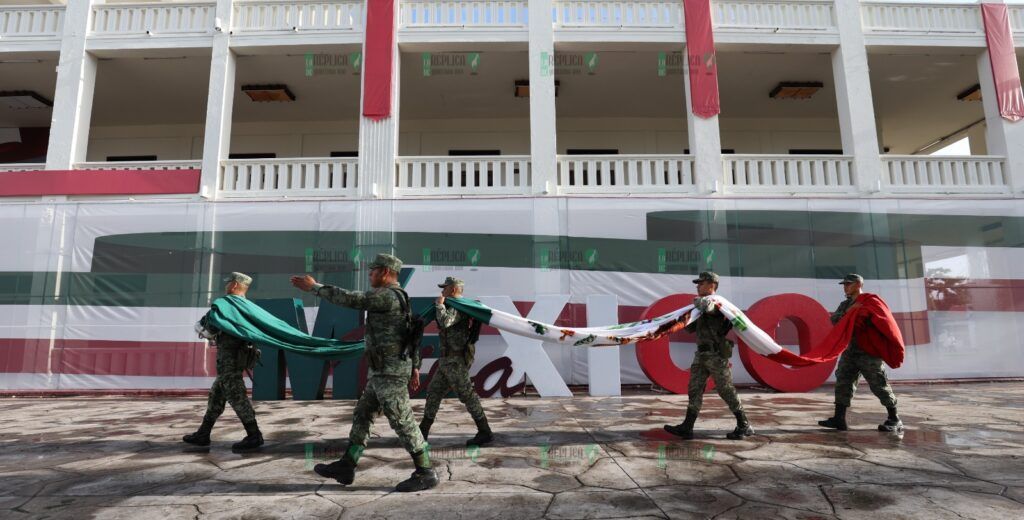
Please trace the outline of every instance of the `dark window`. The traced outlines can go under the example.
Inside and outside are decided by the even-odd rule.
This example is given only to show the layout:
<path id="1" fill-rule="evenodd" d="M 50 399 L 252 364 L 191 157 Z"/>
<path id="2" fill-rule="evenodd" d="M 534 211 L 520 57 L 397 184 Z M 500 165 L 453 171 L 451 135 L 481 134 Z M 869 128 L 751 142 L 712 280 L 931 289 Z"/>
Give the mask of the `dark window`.
<path id="1" fill-rule="evenodd" d="M 721 149 L 721 153 L 724 154 L 735 154 L 735 149 Z M 690 154 L 690 149 L 686 148 L 682 154 L 686 155 Z"/>
<path id="2" fill-rule="evenodd" d="M 358 157 L 358 151 L 330 151 L 330 157 L 347 157 L 354 158 Z"/>
<path id="3" fill-rule="evenodd" d="M 566 154 L 569 155 L 614 155 L 619 154 L 619 149 L 567 149 Z"/>
<path id="4" fill-rule="evenodd" d="M 153 161 L 157 161 L 157 155 L 139 155 L 135 156 L 107 156 L 105 161 L 112 162 L 130 162 Z"/>
<path id="5" fill-rule="evenodd" d="M 501 150 L 473 150 L 455 149 L 447 151 L 449 156 L 478 156 L 501 155 Z"/>
<path id="6" fill-rule="evenodd" d="M 233 153 L 229 155 L 229 159 L 267 159 L 276 158 L 276 153 Z"/>
<path id="7" fill-rule="evenodd" d="M 790 149 L 788 154 L 795 155 L 842 155 L 843 151 L 840 149 Z"/>

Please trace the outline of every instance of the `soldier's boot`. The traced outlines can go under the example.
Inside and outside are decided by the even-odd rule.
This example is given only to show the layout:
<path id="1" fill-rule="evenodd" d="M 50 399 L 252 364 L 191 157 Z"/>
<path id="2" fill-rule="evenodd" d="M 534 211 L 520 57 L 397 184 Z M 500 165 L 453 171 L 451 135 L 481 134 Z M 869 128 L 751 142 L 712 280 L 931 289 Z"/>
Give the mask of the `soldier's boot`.
<path id="1" fill-rule="evenodd" d="M 194 445 L 203 447 L 210 446 L 211 442 L 210 435 L 215 421 L 208 418 L 204 417 L 203 421 L 197 431 L 193 433 L 185 435 L 182 438 L 183 442 Z"/>
<path id="2" fill-rule="evenodd" d="M 737 425 L 733 432 L 727 433 L 726 438 L 732 440 L 741 440 L 747 436 L 751 436 L 755 434 L 754 430 L 750 426 L 743 410 L 734 413 L 737 421 Z"/>
<path id="3" fill-rule="evenodd" d="M 886 421 L 878 426 L 878 430 L 884 432 L 898 432 L 903 430 L 904 426 L 897 413 L 896 406 L 892 407 L 887 407 L 888 415 Z"/>
<path id="4" fill-rule="evenodd" d="M 825 420 L 818 421 L 818 424 L 823 427 L 836 429 L 842 431 L 847 431 L 848 427 L 846 419 L 847 406 L 836 404 L 834 416 Z"/>
<path id="5" fill-rule="evenodd" d="M 694 425 L 699 413 L 700 412 L 688 409 L 686 417 L 683 422 L 678 425 L 665 425 L 663 429 L 672 434 L 688 440 L 694 438 L 693 429 Z"/>
<path id="6" fill-rule="evenodd" d="M 355 471 L 357 464 L 357 460 L 352 454 L 351 444 L 341 459 L 329 464 L 318 464 L 314 466 L 314 472 L 323 477 L 335 479 L 339 484 L 346 485 L 351 485 L 354 481 Z M 361 453 L 361 449 L 358 449 L 357 452 Z"/>
<path id="7" fill-rule="evenodd" d="M 424 440 L 427 440 L 428 438 L 431 427 L 435 419 L 423 417 L 419 424 L 419 428 Z"/>
<path id="8" fill-rule="evenodd" d="M 438 479 L 435 472 L 430 466 L 429 457 L 426 452 L 420 451 L 412 455 L 416 468 L 409 479 L 403 481 L 396 486 L 396 491 L 401 492 L 413 492 L 426 490 L 435 487 L 438 483 Z"/>
<path id="9" fill-rule="evenodd" d="M 243 423 L 247 434 L 244 439 L 232 445 L 232 452 L 244 452 L 256 450 L 260 448 L 264 444 L 264 440 L 256 422 L 254 421 L 250 423 Z"/>
<path id="10" fill-rule="evenodd" d="M 493 440 L 493 435 L 485 415 L 478 419 L 474 418 L 478 430 L 475 436 L 466 442 L 466 446 L 482 446 L 491 443 Z"/>

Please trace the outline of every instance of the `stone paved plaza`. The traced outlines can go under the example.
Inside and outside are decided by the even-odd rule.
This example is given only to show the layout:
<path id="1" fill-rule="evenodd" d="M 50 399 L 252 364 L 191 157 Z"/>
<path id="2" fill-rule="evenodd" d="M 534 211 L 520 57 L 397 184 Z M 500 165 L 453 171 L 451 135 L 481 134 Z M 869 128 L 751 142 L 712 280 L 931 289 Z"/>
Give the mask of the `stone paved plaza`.
<path id="1" fill-rule="evenodd" d="M 381 417 L 354 484 L 346 488 L 312 473 L 312 464 L 339 457 L 353 402 L 261 402 L 256 405 L 267 444 L 260 454 L 231 454 L 230 444 L 245 435 L 229 408 L 214 431 L 214 444 L 209 450 L 188 448 L 179 439 L 197 426 L 206 401 L 196 398 L 0 398 L 0 518 L 139 518 L 169 520 L 181 518 L 394 518 L 452 519 L 701 518 L 1024 518 L 1024 383 L 976 383 L 896 386 L 907 431 L 901 436 L 875 431 L 886 412 L 864 388 L 853 404 L 850 432 L 825 431 L 815 421 L 830 415 L 832 398 L 829 386 L 810 394 L 780 394 L 745 391 L 741 395 L 758 435 L 740 443 L 722 438 L 735 423 L 717 396 L 709 395 L 693 441 L 676 440 L 662 431 L 662 425 L 682 420 L 686 396 L 648 395 L 602 398 L 485 400 L 497 437 L 495 445 L 468 452 L 463 444 L 475 428 L 457 400 L 446 400 L 432 431 L 434 464 L 442 481 L 436 489 L 417 494 L 397 494 L 392 487 L 412 472 L 411 462 Z"/>

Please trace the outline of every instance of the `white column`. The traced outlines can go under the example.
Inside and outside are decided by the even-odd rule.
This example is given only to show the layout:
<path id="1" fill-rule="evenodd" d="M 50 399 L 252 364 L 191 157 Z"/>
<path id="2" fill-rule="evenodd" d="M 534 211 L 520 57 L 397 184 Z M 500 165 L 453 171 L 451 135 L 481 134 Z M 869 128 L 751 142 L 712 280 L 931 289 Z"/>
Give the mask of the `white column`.
<path id="1" fill-rule="evenodd" d="M 52 114 L 46 164 L 46 170 L 69 170 L 74 163 L 86 161 L 97 66 L 97 58 L 86 52 L 86 38 L 92 14 L 92 0 L 76 0 L 68 3 L 65 13 L 57 75 L 56 92 Z"/>
<path id="2" fill-rule="evenodd" d="M 213 37 L 206 120 L 205 124 L 200 195 L 205 198 L 216 199 L 220 188 L 220 178 L 221 162 L 228 159 L 230 150 L 236 69 L 237 58 L 230 47 L 230 31 L 233 15 L 232 0 L 218 0 L 216 8 L 216 29 Z"/>
<path id="3" fill-rule="evenodd" d="M 842 145 L 844 154 L 853 156 L 856 187 L 861 191 L 870 192 L 879 190 L 882 167 L 871 90 L 867 55 L 861 23 L 859 0 L 835 0 L 835 12 L 840 41 L 840 47 L 832 53 L 832 61 Z"/>
<path id="4" fill-rule="evenodd" d="M 556 139 L 556 111 L 553 33 L 553 22 L 551 16 L 552 0 L 531 0 L 528 4 L 529 31 L 530 133 L 532 183 L 531 192 L 536 195 L 557 194 L 556 163 L 557 144 Z"/>
<path id="5" fill-rule="evenodd" d="M 698 117 L 693 111 L 692 96 L 690 80 L 690 68 L 687 64 L 684 68 L 685 99 L 687 119 L 687 132 L 690 154 L 694 156 L 694 181 L 697 192 L 704 194 L 723 191 L 723 172 L 719 119 L 718 115 L 707 118 Z M 684 48 L 684 63 L 688 62 Z"/>
<path id="6" fill-rule="evenodd" d="M 390 117 L 377 121 L 362 115 L 365 98 L 365 73 L 367 61 L 365 38 L 362 52 L 363 70 L 361 91 L 358 159 L 359 159 L 358 176 L 359 194 L 360 198 L 392 198 L 394 194 L 395 174 L 398 149 L 400 78 L 400 64 L 401 58 L 397 44 L 398 18 L 401 10 L 397 0 L 393 0 L 396 4 L 394 10 L 395 36 L 393 44 L 391 111 Z"/>
<path id="7" fill-rule="evenodd" d="M 597 348 L 586 348 L 587 358 L 589 396 L 621 396 L 620 346 L 614 346 Z M 607 326 L 619 323 L 618 314 L 618 304 L 616 295 L 589 295 L 586 302 L 587 314 L 587 327 Z"/>
<path id="8" fill-rule="evenodd" d="M 985 141 L 989 155 L 1005 156 L 1005 170 L 1012 190 L 1016 193 L 1024 192 L 1024 121 L 1012 122 L 1000 116 L 991 63 L 987 49 L 979 55 L 977 62 L 978 74 L 986 123 L 985 127 Z"/>

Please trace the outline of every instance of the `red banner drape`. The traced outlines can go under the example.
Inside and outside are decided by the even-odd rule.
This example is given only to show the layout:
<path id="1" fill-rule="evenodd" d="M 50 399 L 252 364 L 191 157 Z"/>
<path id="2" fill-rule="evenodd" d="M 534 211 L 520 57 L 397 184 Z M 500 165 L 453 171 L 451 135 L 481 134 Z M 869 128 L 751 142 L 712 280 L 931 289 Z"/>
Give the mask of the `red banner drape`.
<path id="1" fill-rule="evenodd" d="M 691 93 L 691 102 L 693 113 L 701 118 L 708 118 L 720 114 L 720 106 L 717 76 L 717 61 L 714 45 L 710 6 L 710 0 L 684 0 L 684 7 L 686 42 L 689 72 L 689 86 Z"/>
<path id="2" fill-rule="evenodd" d="M 1005 4 L 982 3 L 981 5 L 988 49 L 1000 114 L 1004 118 L 1010 121 L 1018 121 L 1024 118 L 1024 97 L 1014 47 L 1012 33 L 1008 19 L 1008 10 Z"/>
<path id="3" fill-rule="evenodd" d="M 376 120 L 380 120 L 391 117 L 394 49 L 395 27 L 395 0 L 368 0 L 366 20 L 365 47 L 363 82 L 363 116 Z"/>

